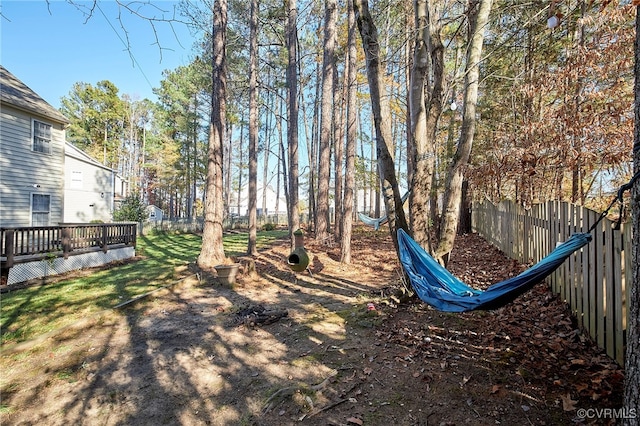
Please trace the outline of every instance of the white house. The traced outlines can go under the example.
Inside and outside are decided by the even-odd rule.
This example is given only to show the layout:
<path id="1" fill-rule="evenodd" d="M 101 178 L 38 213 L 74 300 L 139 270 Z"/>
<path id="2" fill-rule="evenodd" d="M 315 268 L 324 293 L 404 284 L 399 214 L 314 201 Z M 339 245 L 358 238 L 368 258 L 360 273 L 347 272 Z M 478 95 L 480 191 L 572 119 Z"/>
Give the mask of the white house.
<path id="1" fill-rule="evenodd" d="M 280 214 L 286 214 L 287 211 L 286 200 L 283 193 L 279 198 L 278 202 L 275 201 L 278 199 L 274 190 L 270 184 L 263 187 L 262 183 L 258 182 L 257 189 L 257 207 L 258 215 L 263 215 L 263 205 L 266 210 L 265 214 L 269 215 Z M 248 215 L 248 186 L 244 186 L 240 193 L 234 192 L 230 195 L 230 199 L 228 211 L 229 215 L 235 215 L 244 216 Z"/>
<path id="2" fill-rule="evenodd" d="M 158 207 L 154 205 L 147 205 L 146 209 L 148 213 L 148 220 L 152 222 L 162 222 L 164 214 L 163 210 Z"/>
<path id="3" fill-rule="evenodd" d="M 119 194 L 115 189 L 117 176 L 114 172 L 71 145 L 65 143 L 65 129 L 69 122 L 64 116 L 8 71 L 0 64 L 0 228 L 49 226 L 60 231 L 59 223 L 83 223 L 95 221 L 111 222 L 115 202 Z M 44 233 L 37 229 L 30 229 L 16 233 L 2 229 L 0 245 L 3 249 L 0 258 L 0 285 L 6 285 L 81 268 L 96 266 L 135 256 L 135 246 L 116 240 L 116 245 L 105 240 L 105 245 L 95 245 L 65 252 L 68 256 L 48 258 L 48 253 L 59 253 L 67 249 L 53 229 Z M 122 230 L 119 226 L 115 233 L 121 233 L 129 241 L 132 229 Z M 117 180 L 122 193 L 127 189 L 126 181 Z M 102 228 L 104 237 L 109 225 L 93 225 Z M 20 244 L 9 244 L 15 238 L 20 238 Z M 78 224 L 77 229 L 89 227 Z M 19 245 L 20 251 L 14 251 Z"/>
<path id="4" fill-rule="evenodd" d="M 7 70 L 0 64 L 0 227 L 55 225 L 63 220 L 65 128 L 70 121 Z"/>
<path id="5" fill-rule="evenodd" d="M 63 218 L 65 223 L 111 222 L 113 213 L 115 196 L 116 171 L 102 164 L 71 144 L 66 142 L 65 151 L 65 158 L 64 213 Z"/>

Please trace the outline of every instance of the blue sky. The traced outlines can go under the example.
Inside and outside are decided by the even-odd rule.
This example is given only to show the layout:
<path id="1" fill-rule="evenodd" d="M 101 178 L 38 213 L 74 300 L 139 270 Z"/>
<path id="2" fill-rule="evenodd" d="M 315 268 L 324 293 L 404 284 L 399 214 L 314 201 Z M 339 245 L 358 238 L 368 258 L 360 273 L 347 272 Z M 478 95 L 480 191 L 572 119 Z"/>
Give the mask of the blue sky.
<path id="1" fill-rule="evenodd" d="M 87 22 L 81 11 L 64 1 L 50 0 L 48 6 L 46 0 L 1 0 L 0 5 L 0 63 L 54 107 L 59 108 L 61 96 L 67 96 L 75 82 L 85 82 L 93 85 L 102 80 L 108 80 L 115 84 L 121 94 L 128 94 L 134 99 L 156 99 L 152 92 L 152 87 L 158 87 L 165 69 L 174 69 L 191 61 L 194 38 L 184 24 L 174 24 L 173 30 L 166 23 L 157 23 L 156 28 L 162 52 L 158 46 L 150 23 L 123 11 L 121 24 L 118 18 L 117 4 L 113 1 L 99 1 L 93 16 Z M 176 1 L 154 1 L 153 4 L 172 15 Z M 123 42 L 126 36 L 122 26 L 127 30 L 131 46 L 131 55 Z M 156 9 L 152 12 L 157 16 L 163 12 Z M 85 6 L 93 3 L 77 1 Z"/>

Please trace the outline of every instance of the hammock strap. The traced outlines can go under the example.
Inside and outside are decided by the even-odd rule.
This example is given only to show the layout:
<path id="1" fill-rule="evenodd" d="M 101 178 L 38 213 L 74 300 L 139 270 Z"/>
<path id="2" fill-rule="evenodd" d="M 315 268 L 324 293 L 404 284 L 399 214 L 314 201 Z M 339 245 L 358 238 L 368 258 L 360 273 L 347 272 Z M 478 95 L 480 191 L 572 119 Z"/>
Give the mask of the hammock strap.
<path id="1" fill-rule="evenodd" d="M 616 203 L 619 203 L 619 214 L 614 226 L 614 229 L 619 230 L 623 218 L 624 206 L 624 192 L 628 191 L 632 189 L 635 183 L 640 177 L 640 169 L 631 179 L 630 181 L 620 187 L 619 188 L 616 196 L 612 200 L 607 208 L 603 211 L 599 217 L 591 226 L 588 230 L 589 233 L 591 233 L 601 221 L 605 218 Z"/>

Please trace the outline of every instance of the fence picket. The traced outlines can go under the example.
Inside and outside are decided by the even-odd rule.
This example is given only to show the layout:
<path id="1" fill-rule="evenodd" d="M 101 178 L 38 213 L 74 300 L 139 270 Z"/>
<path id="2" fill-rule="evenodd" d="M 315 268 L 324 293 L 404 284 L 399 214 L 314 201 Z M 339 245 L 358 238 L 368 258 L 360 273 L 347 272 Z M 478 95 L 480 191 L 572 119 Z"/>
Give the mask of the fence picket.
<path id="1" fill-rule="evenodd" d="M 613 329 L 614 334 L 613 339 L 614 340 L 613 347 L 616 359 L 620 364 L 624 364 L 624 353 L 623 349 L 624 343 L 623 321 L 624 311 L 623 303 L 624 283 L 622 273 L 623 266 L 622 249 L 622 233 L 618 230 L 612 230 L 613 238 L 611 251 L 612 257 L 612 270 L 614 291 L 613 298 L 613 307 L 612 311 L 614 324 Z M 620 267 L 615 267 L 616 264 Z"/>
<path id="2" fill-rule="evenodd" d="M 631 225 L 624 226 L 620 232 L 612 229 L 612 222 L 605 218 L 592 230 L 592 242 L 574 254 L 547 279 L 550 289 L 564 299 L 580 325 L 609 356 L 621 364 L 624 358 L 624 335 L 628 321 L 626 302 L 630 296 L 631 268 Z M 559 241 L 564 241 L 576 232 L 586 232 L 599 218 L 599 214 L 583 207 L 557 201 L 536 205 L 527 210 L 510 202 L 502 201 L 497 206 L 486 200 L 473 206 L 472 229 L 511 257 L 525 263 L 536 263 L 553 250 Z"/>
<path id="3" fill-rule="evenodd" d="M 604 248 L 605 282 L 605 331 L 606 343 L 605 347 L 608 355 L 615 359 L 614 323 L 614 313 L 613 313 L 615 289 L 613 261 L 613 255 L 612 251 L 613 247 L 613 238 L 611 226 L 606 226 L 604 229 L 604 239 L 605 243 Z"/>
<path id="4" fill-rule="evenodd" d="M 559 284 L 562 290 L 562 294 L 565 301 L 570 304 L 571 300 L 570 297 L 569 266 L 570 262 L 565 262 L 558 268 L 559 274 Z M 564 242 L 567 238 L 567 227 L 569 223 L 568 203 L 564 202 L 560 202 L 560 215 L 558 225 L 559 233 L 558 238 L 558 242 Z"/>
<path id="5" fill-rule="evenodd" d="M 623 240 L 624 246 L 623 250 L 624 254 L 624 273 L 625 287 L 624 291 L 625 297 L 623 301 L 623 307 L 624 311 L 623 320 L 623 328 L 625 331 L 630 320 L 629 316 L 628 301 L 630 300 L 632 277 L 633 270 L 632 269 L 632 253 L 631 249 L 632 239 L 632 228 L 631 224 L 623 224 Z"/>
<path id="6" fill-rule="evenodd" d="M 571 255 L 572 262 L 572 266 L 570 275 L 571 279 L 571 295 L 574 315 L 578 318 L 582 318 L 582 300 L 581 296 L 582 284 L 582 275 L 580 272 L 582 269 L 582 250 L 580 250 Z M 581 227 L 581 210 L 574 205 L 571 206 L 573 221 L 571 232 L 572 234 L 578 232 Z"/>

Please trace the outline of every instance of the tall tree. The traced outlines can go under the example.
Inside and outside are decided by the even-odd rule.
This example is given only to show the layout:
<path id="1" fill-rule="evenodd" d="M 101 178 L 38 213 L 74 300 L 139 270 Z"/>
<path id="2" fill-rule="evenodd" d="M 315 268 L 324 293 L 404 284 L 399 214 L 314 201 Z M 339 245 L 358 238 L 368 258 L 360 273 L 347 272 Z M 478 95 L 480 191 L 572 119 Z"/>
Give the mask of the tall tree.
<path id="1" fill-rule="evenodd" d="M 375 128 L 376 146 L 381 185 L 387 214 L 389 227 L 396 249 L 398 248 L 397 235 L 397 228 L 407 229 L 407 225 L 396 175 L 394 161 L 391 153 L 393 152 L 391 130 L 389 121 L 391 117 L 389 108 L 388 97 L 384 92 L 385 88 L 380 61 L 381 55 L 378 42 L 377 29 L 370 14 L 367 0 L 353 0 L 353 4 L 365 54 L 366 60 L 367 77 L 368 81 Z"/>
<path id="2" fill-rule="evenodd" d="M 469 8 L 470 19 L 469 32 L 469 44 L 465 72 L 463 118 L 460 136 L 456 152 L 448 170 L 445 185 L 444 204 L 439 230 L 438 243 L 433 256 L 445 264 L 453 247 L 459 218 L 464 170 L 468 163 L 474 138 L 480 71 L 480 64 L 485 31 L 489 21 L 489 16 L 493 0 L 471 0 Z"/>
<path id="3" fill-rule="evenodd" d="M 335 225 L 334 230 L 335 239 L 340 242 L 344 223 L 343 214 L 343 172 L 344 140 L 345 135 L 344 126 L 346 111 L 346 101 L 347 95 L 346 93 L 348 84 L 346 80 L 347 76 L 346 71 L 344 74 L 344 79 L 342 84 L 338 84 L 339 80 L 337 66 L 334 66 L 334 96 L 336 108 L 334 112 L 335 121 L 334 128 L 334 200 L 334 221 Z"/>
<path id="4" fill-rule="evenodd" d="M 203 174 L 204 148 L 205 142 L 203 136 L 208 120 L 210 96 L 210 90 L 207 85 L 211 78 L 209 68 L 201 59 L 197 58 L 191 63 L 163 73 L 164 78 L 154 92 L 158 98 L 157 106 L 155 110 L 154 117 L 157 129 L 178 148 L 179 157 L 170 171 L 175 179 L 174 186 L 181 195 L 182 200 L 177 207 L 180 214 L 190 218 L 196 214 L 195 209 L 198 190 L 204 180 Z M 156 199 L 156 205 L 162 208 L 166 208 L 165 201 L 161 199 Z M 166 174 L 168 170 L 160 170 L 160 174 Z"/>
<path id="5" fill-rule="evenodd" d="M 249 184 L 248 192 L 249 230 L 247 253 L 251 255 L 257 254 L 257 248 L 256 244 L 257 234 L 257 173 L 258 117 L 257 94 L 257 84 L 258 34 L 258 0 L 251 0 L 250 13 L 249 82 Z M 263 181 L 263 185 L 267 184 Z"/>
<path id="6" fill-rule="evenodd" d="M 215 0 L 213 7 L 213 14 L 212 33 L 213 37 L 212 50 L 212 68 L 211 121 L 209 129 L 209 138 L 204 219 L 204 225 L 201 251 L 198 258 L 198 266 L 209 269 L 224 260 L 223 235 L 222 221 L 223 217 L 223 145 L 225 138 L 226 106 L 226 43 L 227 13 L 228 7 L 227 0 Z"/>
<path id="7" fill-rule="evenodd" d="M 298 99 L 298 91 L 297 68 L 298 61 L 297 46 L 297 5 L 296 0 L 288 0 L 286 42 L 288 56 L 288 60 L 286 76 L 288 91 L 288 122 L 287 131 L 289 164 L 288 195 L 288 199 L 289 233 L 291 238 L 294 231 L 300 227 L 299 208 L 299 178 L 298 161 L 299 157 L 298 150 L 298 116 L 299 112 Z"/>
<path id="8" fill-rule="evenodd" d="M 321 119 L 320 134 L 320 151 L 318 181 L 318 204 L 316 222 L 316 239 L 323 242 L 328 237 L 329 219 L 329 193 L 331 144 L 333 139 L 334 103 L 335 52 L 337 4 L 336 0 L 325 0 L 324 50 L 323 56 L 322 81 Z"/>
<path id="9" fill-rule="evenodd" d="M 411 162 L 414 166 L 411 186 L 410 203 L 413 238 L 425 248 L 430 248 L 429 233 L 429 201 L 432 197 L 432 184 L 434 178 L 438 124 L 443 102 L 444 52 L 440 34 L 441 25 L 432 5 L 440 3 L 424 0 L 414 0 L 416 34 L 409 95 L 410 133 L 413 138 L 413 157 Z"/>
<path id="10" fill-rule="evenodd" d="M 95 158 L 100 160 L 106 165 L 115 169 L 119 169 L 119 152 L 124 128 L 129 126 L 126 119 L 128 106 L 127 102 L 120 98 L 118 88 L 111 82 L 107 80 L 99 81 L 95 86 L 87 83 L 75 83 L 68 96 L 63 97 L 61 103 L 61 112 L 71 119 L 68 134 L 71 143 L 87 152 Z"/>
<path id="11" fill-rule="evenodd" d="M 628 304 L 627 341 L 625 364 L 624 407 L 628 416 L 622 423 L 627 426 L 638 426 L 640 422 L 640 203 L 636 202 L 640 199 L 640 185 L 637 180 L 632 189 L 632 199 L 636 201 L 632 205 L 632 260 L 633 276 Z M 634 175 L 640 174 L 640 6 L 636 8 L 634 55 L 635 59 L 634 70 L 635 77 L 634 86 L 634 95 L 635 99 L 634 114 L 635 118 L 633 152 Z"/>
<path id="12" fill-rule="evenodd" d="M 345 174 L 344 197 L 343 205 L 344 207 L 341 249 L 341 263 L 351 264 L 351 242 L 354 202 L 355 180 L 356 125 L 357 111 L 357 88 L 356 69 L 357 65 L 356 58 L 356 32 L 355 15 L 352 2 L 348 0 L 348 42 L 347 61 L 345 73 L 346 74 L 347 90 L 346 124 L 347 128 L 346 135 L 346 151 Z"/>

